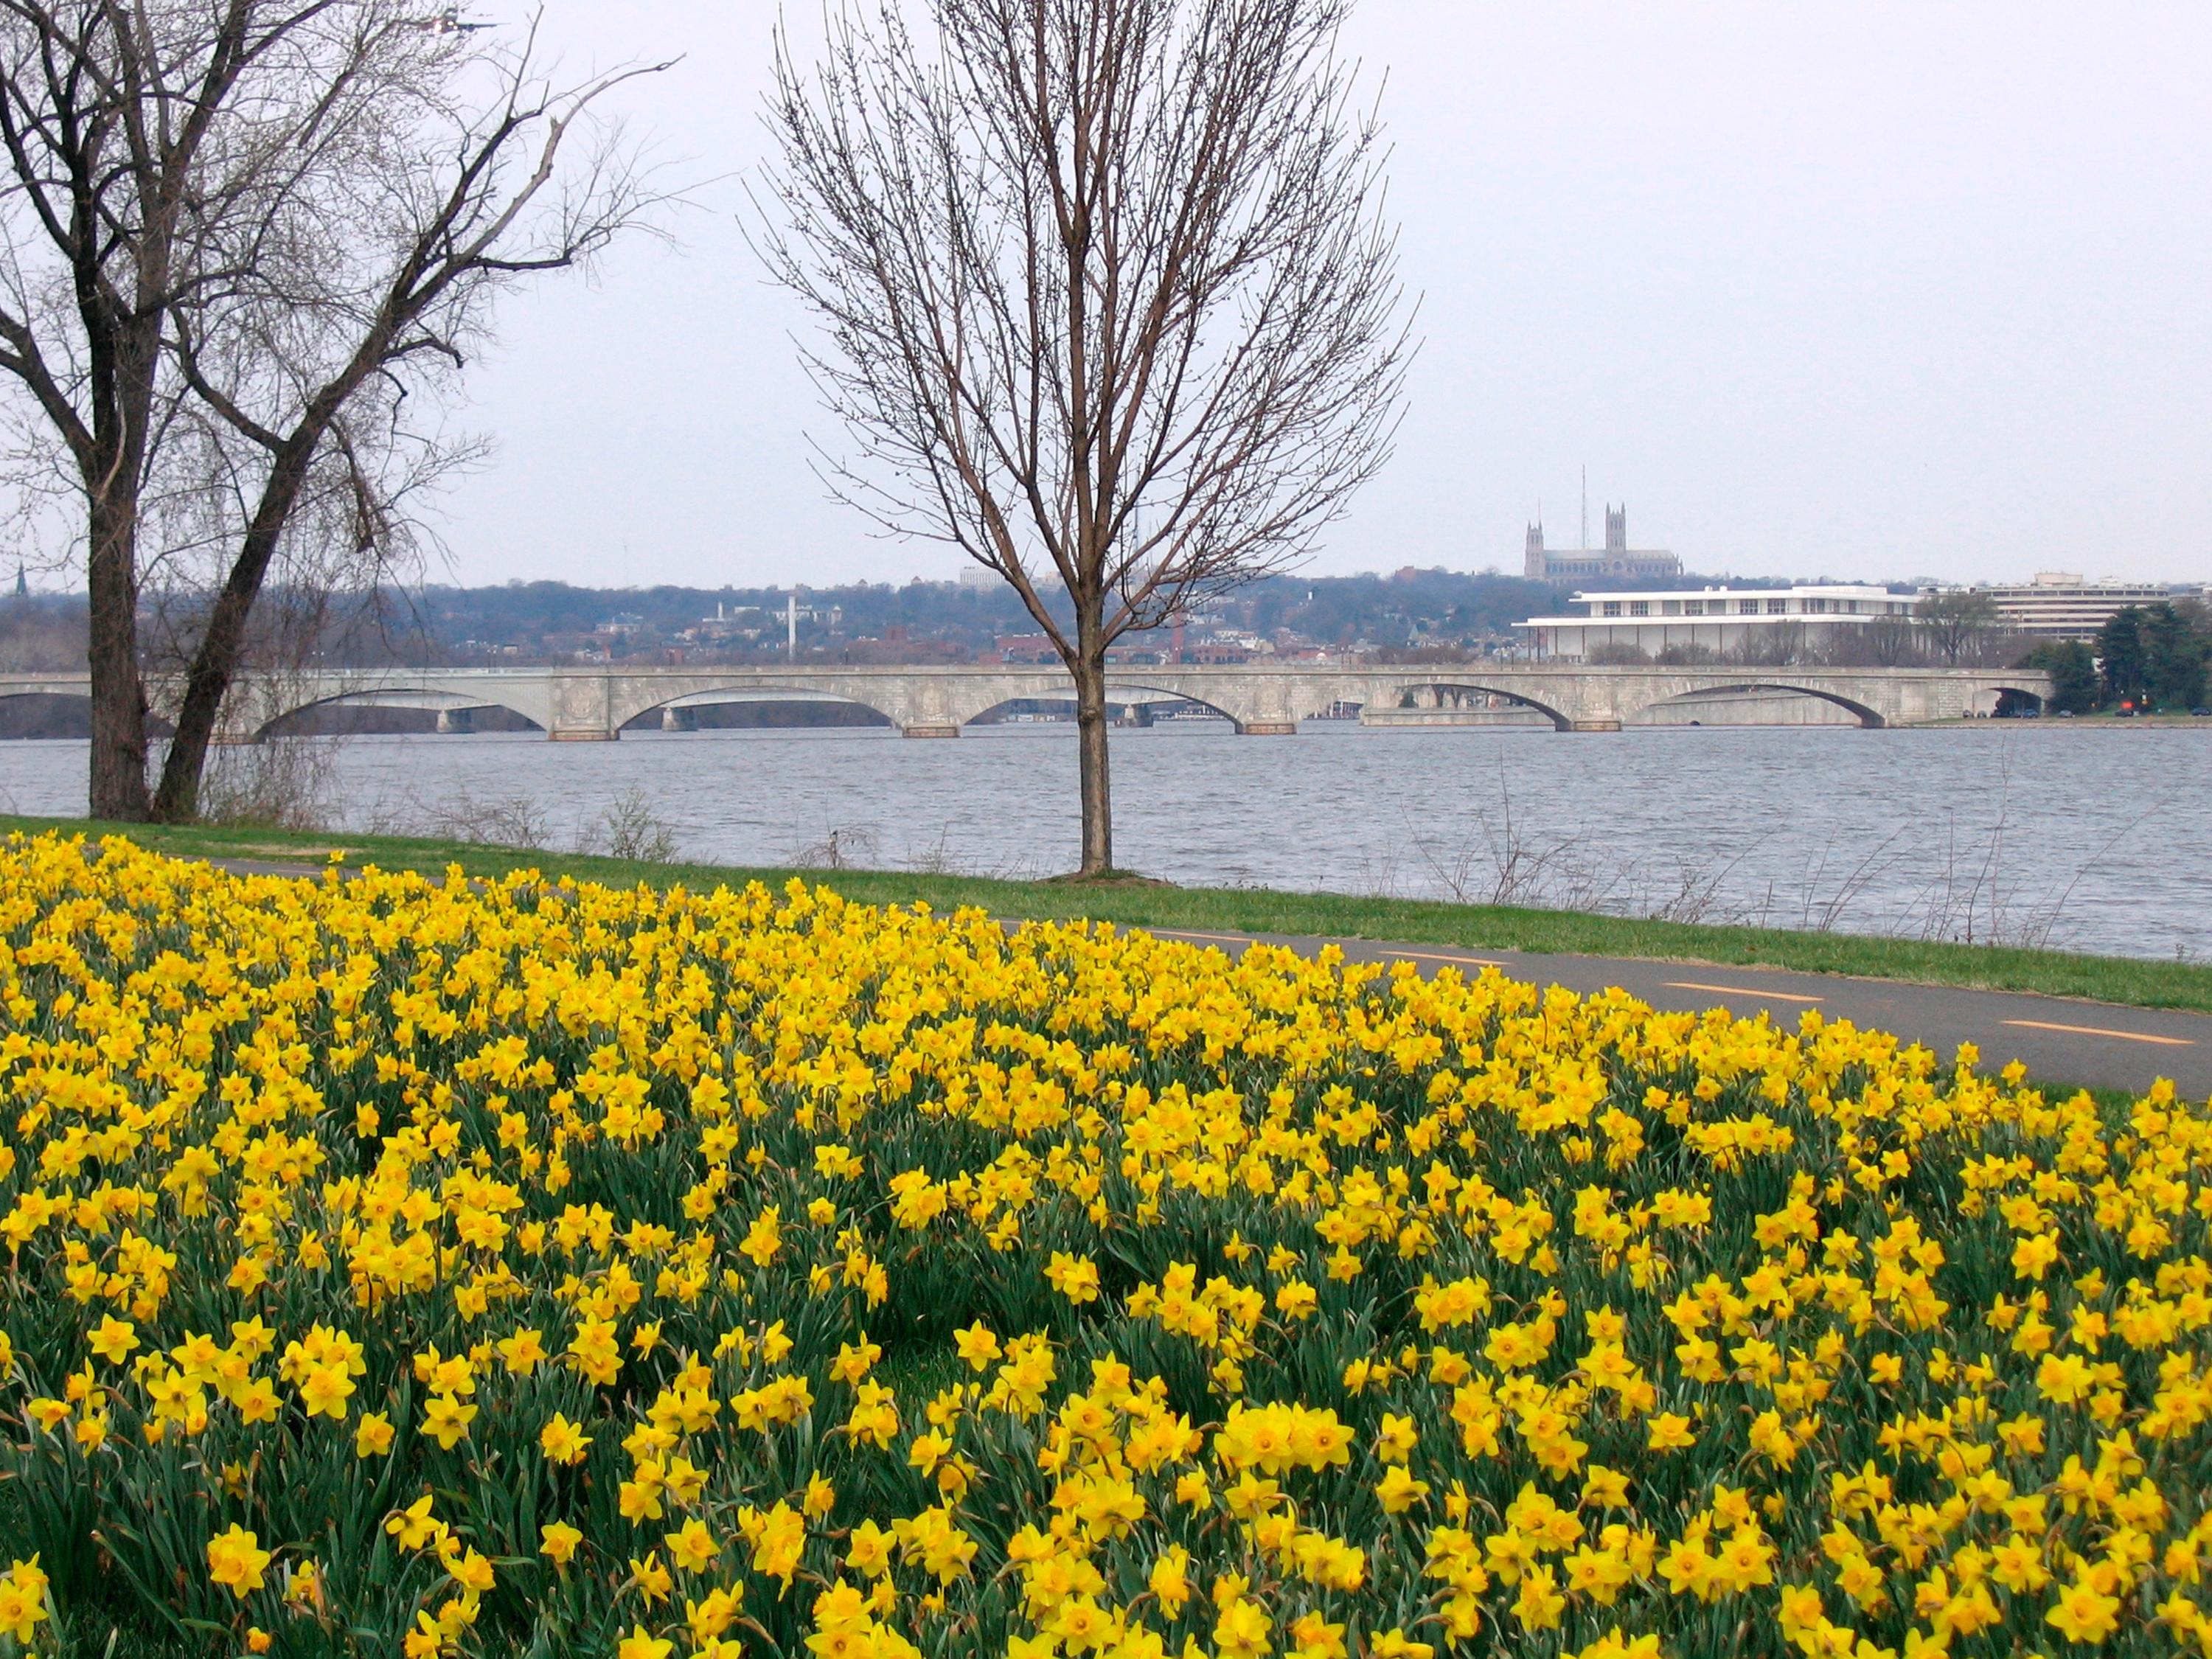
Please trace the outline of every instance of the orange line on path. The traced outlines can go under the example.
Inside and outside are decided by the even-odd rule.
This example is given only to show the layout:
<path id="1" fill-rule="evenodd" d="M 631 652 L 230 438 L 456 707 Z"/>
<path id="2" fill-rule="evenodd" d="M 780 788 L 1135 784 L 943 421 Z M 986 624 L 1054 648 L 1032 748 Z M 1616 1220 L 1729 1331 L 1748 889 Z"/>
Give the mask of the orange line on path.
<path id="1" fill-rule="evenodd" d="M 2023 1019 L 2007 1019 L 2002 1023 L 2011 1026 L 2063 1033 L 2094 1036 L 2167 1046 L 2195 1046 L 2194 1040 L 2163 1036 Z"/>
<path id="2" fill-rule="evenodd" d="M 1765 999 L 1785 1002 L 1814 1004 L 1824 1000 L 1823 997 L 1694 982 L 1665 981 L 1666 987 L 1709 993 Z"/>

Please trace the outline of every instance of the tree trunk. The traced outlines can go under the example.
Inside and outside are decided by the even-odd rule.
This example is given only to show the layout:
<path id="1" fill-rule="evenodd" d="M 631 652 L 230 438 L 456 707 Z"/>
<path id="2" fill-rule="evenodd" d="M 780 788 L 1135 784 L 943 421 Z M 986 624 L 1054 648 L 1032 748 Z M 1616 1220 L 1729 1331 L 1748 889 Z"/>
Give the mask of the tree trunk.
<path id="1" fill-rule="evenodd" d="M 1099 876 L 1113 869 L 1109 735 L 1106 711 L 1103 642 L 1086 630 L 1079 630 L 1079 661 L 1072 665 L 1075 686 L 1079 735 L 1082 842 L 1079 877 Z"/>
<path id="2" fill-rule="evenodd" d="M 95 494 L 90 514 L 88 572 L 91 736 L 88 811 L 92 818 L 137 823 L 148 819 L 146 705 L 137 653 L 134 501 L 121 503 Z"/>
<path id="3" fill-rule="evenodd" d="M 165 757 L 160 784 L 152 801 L 151 817 L 160 823 L 188 823 L 197 815 L 198 791 L 217 716 L 233 677 L 246 614 L 252 600 L 236 604 L 228 585 L 217 603 L 187 674 L 175 729 Z M 217 645 L 219 632 L 228 636 Z"/>
<path id="4" fill-rule="evenodd" d="M 305 483 L 312 457 L 326 422 L 318 419 L 308 422 L 277 456 L 254 518 L 208 621 L 188 671 L 175 727 L 152 809 L 153 817 L 162 823 L 187 822 L 196 816 L 206 756 L 222 702 L 237 674 L 248 620 L 285 525 Z"/>

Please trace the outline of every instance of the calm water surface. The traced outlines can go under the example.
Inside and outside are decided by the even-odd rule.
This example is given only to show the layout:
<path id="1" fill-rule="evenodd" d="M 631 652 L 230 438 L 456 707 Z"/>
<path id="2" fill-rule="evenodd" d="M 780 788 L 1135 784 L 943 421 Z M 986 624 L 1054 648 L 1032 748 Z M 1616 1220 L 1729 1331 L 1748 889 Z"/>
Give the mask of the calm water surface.
<path id="1" fill-rule="evenodd" d="M 1850 728 L 1698 728 L 1569 736 L 1542 730 L 1371 731 L 1349 722 L 1310 722 L 1297 738 L 1237 738 L 1218 722 L 1174 722 L 1114 735 L 1117 863 L 1187 884 L 1506 899 L 1710 920 L 2055 945 L 2135 956 L 2212 957 L 2212 732 L 2019 727 L 1871 732 Z M 338 827 L 446 833 L 520 821 L 566 846 L 604 839 L 609 811 L 628 798 L 669 824 L 687 858 L 758 865 L 844 861 L 1020 876 L 1070 868 L 1077 842 L 1073 727 L 1000 726 L 949 741 L 914 741 L 869 729 L 633 733 L 611 744 L 552 744 L 534 734 L 314 739 Z M 73 742 L 0 743 L 0 801 L 21 812 L 72 815 L 85 808 L 85 744 Z"/>

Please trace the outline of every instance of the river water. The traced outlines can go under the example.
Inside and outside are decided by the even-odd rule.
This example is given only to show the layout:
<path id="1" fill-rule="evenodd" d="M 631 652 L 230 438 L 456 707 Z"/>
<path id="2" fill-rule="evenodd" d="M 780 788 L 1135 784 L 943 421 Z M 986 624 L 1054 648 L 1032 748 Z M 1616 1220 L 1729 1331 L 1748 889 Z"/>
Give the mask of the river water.
<path id="1" fill-rule="evenodd" d="M 2037 944 L 2138 957 L 2212 958 L 2212 730 L 2002 725 L 1918 731 L 1809 727 L 1653 729 L 1567 736 L 1545 729 L 1372 730 L 1348 721 L 1311 721 L 1296 738 L 1237 738 L 1219 721 L 1176 721 L 1114 733 L 1116 863 L 1183 884 L 1455 897 L 1951 939 Z M 225 764 L 288 765 L 313 774 L 332 827 L 605 846 L 626 807 L 632 831 L 665 824 L 684 858 L 738 865 L 849 864 L 1032 877 L 1072 867 L 1078 841 L 1072 726 L 975 727 L 958 740 L 916 741 L 872 728 L 630 733 L 611 744 L 553 744 L 533 733 L 295 739 L 225 755 Z M 86 801 L 83 743 L 0 743 L 0 806 L 27 814 L 81 814 Z"/>

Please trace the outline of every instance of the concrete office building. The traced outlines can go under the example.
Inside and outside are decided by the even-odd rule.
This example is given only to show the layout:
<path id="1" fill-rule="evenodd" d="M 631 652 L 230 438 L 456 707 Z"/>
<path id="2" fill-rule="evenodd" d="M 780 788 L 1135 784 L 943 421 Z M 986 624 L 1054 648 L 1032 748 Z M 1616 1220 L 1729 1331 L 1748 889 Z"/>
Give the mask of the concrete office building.
<path id="1" fill-rule="evenodd" d="M 1966 591 L 1985 594 L 1992 600 L 2001 623 L 2018 631 L 2048 640 L 2093 640 L 2105 622 L 2121 609 L 2159 604 L 2174 598 L 2177 591 L 2163 584 L 2086 580 L 2082 575 L 2069 573 L 2039 572 L 2028 584 L 1978 585 Z"/>

